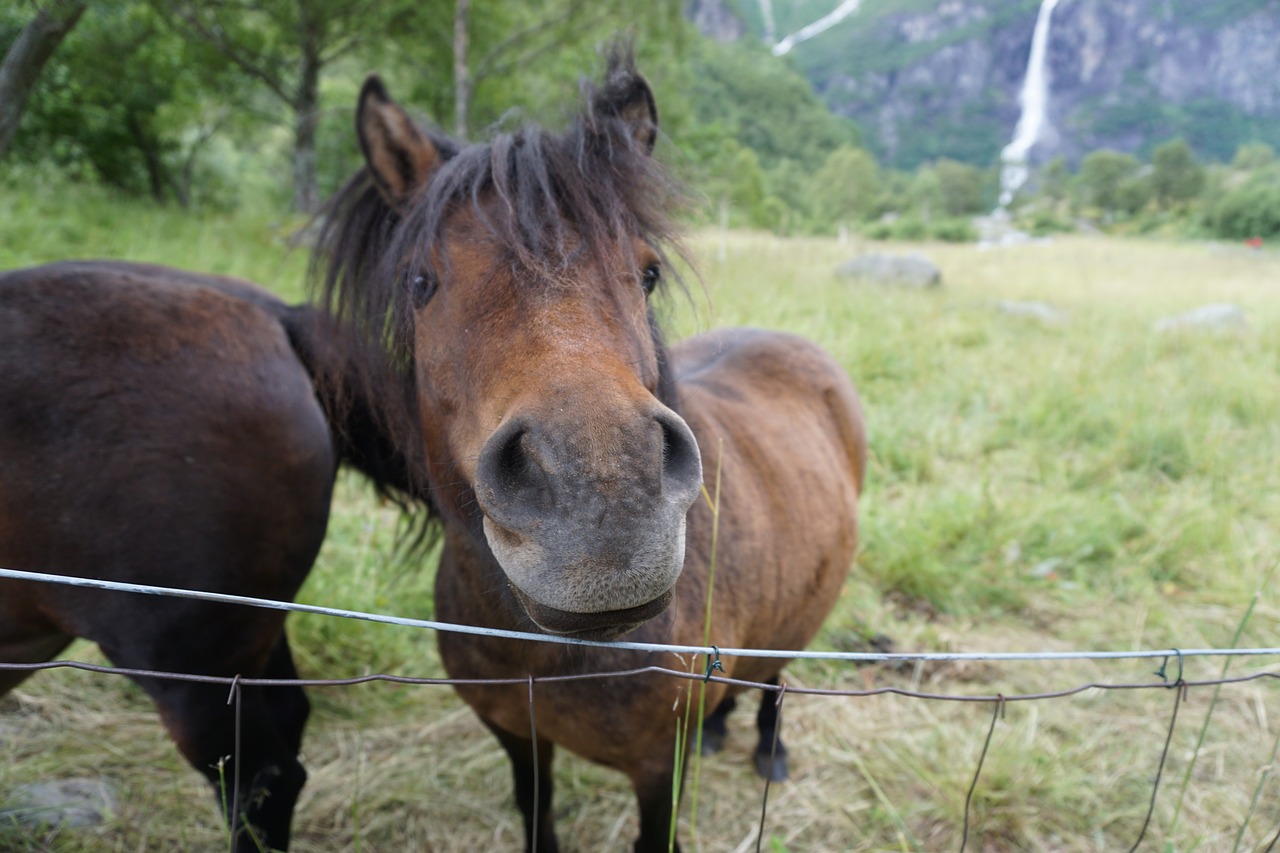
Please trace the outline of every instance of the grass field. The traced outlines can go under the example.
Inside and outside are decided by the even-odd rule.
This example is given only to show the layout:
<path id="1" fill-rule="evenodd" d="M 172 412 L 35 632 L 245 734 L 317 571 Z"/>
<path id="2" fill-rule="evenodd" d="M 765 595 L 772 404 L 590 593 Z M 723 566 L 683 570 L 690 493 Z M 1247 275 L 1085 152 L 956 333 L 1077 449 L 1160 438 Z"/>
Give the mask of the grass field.
<path id="1" fill-rule="evenodd" d="M 892 636 L 898 650 L 1108 650 L 1228 646 L 1254 594 L 1262 592 L 1241 645 L 1280 646 L 1279 608 L 1267 579 L 1280 554 L 1280 255 L 1225 246 L 1072 238 L 989 251 L 963 245 L 875 246 L 738 234 L 695 236 L 703 284 L 672 304 L 672 327 L 681 334 L 732 323 L 783 328 L 813 337 L 836 353 L 864 395 L 872 452 L 858 563 L 817 647 L 856 650 L 874 633 Z M 311 775 L 294 824 L 299 852 L 520 849 L 504 753 L 447 688 L 368 685 L 312 690 L 315 709 L 303 753 Z M 765 850 L 958 850 L 966 796 L 991 719 L 992 707 L 887 696 L 855 699 L 791 696 L 783 711 L 794 779 L 771 790 Z M 1139 837 L 1173 706 L 1172 691 L 1086 692 L 1070 699 L 1010 704 L 995 730 L 971 807 L 969 850 L 1126 850 Z M 205 785 L 179 758 L 142 693 L 122 678 L 60 671 L 39 675 L 0 702 L 0 805 L 15 785 L 54 778 L 108 777 L 122 794 L 118 813 L 101 828 L 35 833 L 0 826 L 3 851 L 217 850 L 225 834 Z M 68 257 L 123 257 L 247 276 L 300 299 L 305 257 L 288 251 L 282 225 L 252 214 L 197 218 L 75 189 L 45 199 L 8 190 L 0 214 L 0 269 Z M 1144 849 L 1232 851 L 1260 780 L 1267 782 L 1237 849 L 1264 848 L 1280 825 L 1280 783 L 1269 778 L 1280 719 L 1280 685 L 1262 681 L 1224 688 L 1193 767 L 1193 751 L 1214 691 L 1193 689 L 1183 703 Z M 353 478 L 342 479 L 326 548 L 301 598 L 309 602 L 423 617 L 431 614 L 431 565 L 407 566 L 392 557 L 398 518 Z M 791 683 L 834 687 L 899 686 L 950 694 L 1017 694 L 1061 689 L 1092 681 L 1158 681 L 1149 662 L 946 664 L 900 668 L 801 663 L 789 669 Z M 303 676 L 330 677 L 377 672 L 441 675 L 433 637 L 424 632 L 307 617 L 290 619 Z M 762 786 L 751 771 L 751 709 L 743 708 L 726 751 L 703 762 L 696 840 L 682 830 L 686 850 L 753 850 Z M 633 796 L 621 776 L 561 753 L 556 770 L 558 828 L 567 850 L 621 850 L 636 833 Z M 832 268 L 852 253 L 879 248 L 925 250 L 945 271 L 940 292 L 901 291 L 837 281 Z M 1155 319 L 1202 303 L 1231 301 L 1245 309 L 1250 327 L 1240 332 L 1156 334 Z M 996 311 L 996 300 L 1047 300 L 1067 312 L 1066 322 L 1048 323 Z M 1188 659 L 1187 679 L 1217 676 L 1222 661 Z M 1264 659 L 1233 663 L 1234 675 L 1262 670 Z M 67 656 L 100 661 L 96 650 L 79 643 Z"/>

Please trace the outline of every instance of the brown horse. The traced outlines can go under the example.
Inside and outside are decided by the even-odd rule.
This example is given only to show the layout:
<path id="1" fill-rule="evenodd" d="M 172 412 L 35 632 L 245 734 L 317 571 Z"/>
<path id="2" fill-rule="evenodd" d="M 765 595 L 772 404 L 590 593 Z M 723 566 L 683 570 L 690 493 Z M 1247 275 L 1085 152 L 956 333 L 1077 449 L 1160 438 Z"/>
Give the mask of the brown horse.
<path id="1" fill-rule="evenodd" d="M 355 462 L 384 487 L 409 486 L 404 461 L 379 444 L 367 412 L 354 403 L 321 406 L 308 371 L 325 327 L 310 308 L 292 308 L 248 282 L 138 264 L 70 262 L 0 274 L 0 567 L 279 599 L 292 599 L 311 567 L 324 536 L 337 462 Z M 49 661 L 78 636 L 96 642 L 118 667 L 226 676 L 296 678 L 281 611 L 0 579 L 0 663 Z M 237 852 L 287 847 L 294 803 L 306 777 L 297 757 L 310 704 L 301 688 L 243 688 L 239 754 L 235 748 L 235 721 L 226 686 L 138 677 L 184 756 L 217 787 L 241 776 L 240 816 L 256 829 L 257 841 L 238 827 Z M 19 684 L 28 673 L 0 668 L 0 696 Z M 348 425 L 332 434 L 327 416 Z"/>
<path id="2" fill-rule="evenodd" d="M 448 621 L 591 638 L 702 644 L 714 516 L 700 494 L 704 472 L 721 474 L 719 537 L 709 636 L 723 646 L 800 649 L 810 641 L 836 599 L 856 549 L 856 509 L 865 463 L 865 431 L 854 387 L 835 361 L 815 345 L 792 335 L 744 329 L 707 333 L 668 351 L 655 322 L 650 295 L 670 273 L 672 183 L 651 155 L 658 127 L 653 94 L 625 51 L 614 51 L 602 86 L 589 88 L 583 114 L 561 135 L 530 127 L 466 147 L 420 130 L 372 76 L 362 89 L 355 123 L 367 165 L 333 201 L 322 244 L 325 296 L 332 307 L 390 349 L 403 383 L 385 390 L 388 407 L 401 406 L 413 387 L 434 508 L 443 522 L 444 546 L 437 578 L 437 616 Z M 654 675 L 535 686 L 536 751 L 526 687 L 462 686 L 458 690 L 509 753 L 530 849 L 557 850 L 551 817 L 553 744 L 628 774 L 640 801 L 639 851 L 665 850 L 673 811 L 674 738 L 688 692 L 683 682 Z M 441 634 L 440 647 L 446 670 L 456 678 L 547 676 L 629 669 L 647 664 L 688 668 L 675 655 Z M 726 676 L 773 683 L 786 660 L 741 658 L 723 662 Z M 735 689 L 711 682 L 706 699 L 721 727 Z M 772 735 L 772 702 L 764 702 L 760 729 Z M 765 740 L 761 771 L 780 777 L 786 768 L 769 766 Z"/>

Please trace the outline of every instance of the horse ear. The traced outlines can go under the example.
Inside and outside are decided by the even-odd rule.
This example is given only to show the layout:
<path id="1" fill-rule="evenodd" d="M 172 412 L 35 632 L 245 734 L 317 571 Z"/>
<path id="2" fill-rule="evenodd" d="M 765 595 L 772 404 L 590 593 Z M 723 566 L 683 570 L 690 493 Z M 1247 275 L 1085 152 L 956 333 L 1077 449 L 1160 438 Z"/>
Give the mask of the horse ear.
<path id="1" fill-rule="evenodd" d="M 658 113 L 653 92 L 646 80 L 628 63 L 627 67 L 612 69 L 607 76 L 605 86 L 597 97 L 597 110 L 606 115 L 612 114 L 621 119 L 642 151 L 651 155 L 656 142 L 658 126 Z"/>
<path id="2" fill-rule="evenodd" d="M 359 96 L 356 118 L 357 135 L 369 170 L 379 191 L 391 207 L 401 210 L 415 191 L 425 184 L 441 159 L 438 150 L 431 140 L 388 94 L 380 78 L 375 74 L 370 74 L 365 81 Z"/>

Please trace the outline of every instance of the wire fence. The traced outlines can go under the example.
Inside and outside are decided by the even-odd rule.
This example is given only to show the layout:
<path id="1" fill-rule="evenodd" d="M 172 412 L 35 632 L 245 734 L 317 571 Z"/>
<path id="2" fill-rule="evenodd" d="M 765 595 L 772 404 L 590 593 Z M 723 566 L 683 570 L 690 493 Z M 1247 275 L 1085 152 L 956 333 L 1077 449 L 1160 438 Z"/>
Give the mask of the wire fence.
<path id="1" fill-rule="evenodd" d="M 205 601 L 367 621 L 406 627 L 534 642 L 706 656 L 702 671 L 649 665 L 620 670 L 506 678 L 459 679 L 376 673 L 353 677 L 283 679 L 209 675 L 115 667 L 70 660 L 29 663 L 0 663 L 0 671 L 34 671 L 68 669 L 123 676 L 222 685 L 228 688 L 227 705 L 234 705 L 239 717 L 240 691 L 247 687 L 339 687 L 378 682 L 416 686 L 528 686 L 531 731 L 536 731 L 533 685 L 657 675 L 694 684 L 702 682 L 757 689 L 775 696 L 779 718 L 786 696 L 868 697 L 894 695 L 929 701 L 991 704 L 992 717 L 965 800 L 960 851 L 967 850 L 970 832 L 971 807 L 996 725 L 1010 703 L 1060 699 L 1092 691 L 1168 690 L 1173 698 L 1167 733 L 1154 775 L 1147 813 L 1130 853 L 1141 845 L 1153 817 L 1180 708 L 1191 690 L 1280 679 L 1280 667 L 1241 675 L 1212 678 L 1186 679 L 1183 665 L 1187 658 L 1280 657 L 1280 647 L 1052 651 L 976 652 L 832 652 L 586 640 L 552 635 L 503 630 L 220 593 L 136 584 L 0 568 L 0 578 Z M 1091 681 L 1056 690 L 1030 693 L 940 693 L 894 686 L 854 689 L 757 682 L 715 674 L 723 657 L 781 658 L 883 664 L 974 661 L 1023 661 L 1044 662 L 1160 659 L 1161 665 L 1150 681 Z M 757 852 L 765 836 L 769 784 L 766 780 L 756 838 Z M 1279 826 L 1264 851 L 1280 850 Z M 1266 779 L 1265 773 L 1254 793 L 1254 805 Z M 773 749 L 777 749 L 776 728 Z"/>

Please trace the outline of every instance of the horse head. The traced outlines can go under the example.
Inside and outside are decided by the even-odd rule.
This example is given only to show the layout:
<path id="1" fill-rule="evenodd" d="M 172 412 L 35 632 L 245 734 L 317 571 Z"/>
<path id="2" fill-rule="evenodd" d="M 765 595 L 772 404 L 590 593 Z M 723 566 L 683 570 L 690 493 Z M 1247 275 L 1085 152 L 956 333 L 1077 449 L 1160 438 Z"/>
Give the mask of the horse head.
<path id="1" fill-rule="evenodd" d="M 700 453 L 691 430 L 677 413 L 663 343 L 649 302 L 671 266 L 664 247 L 674 233 L 664 215 L 666 180 L 652 156 L 658 116 L 651 89 L 626 58 L 614 59 L 602 85 L 589 92 L 583 115 L 562 135 L 531 127 L 464 147 L 420 130 L 373 75 L 359 97 L 356 126 L 372 185 L 388 209 L 386 249 L 376 276 L 396 291 L 406 358 L 410 361 L 434 499 L 443 517 L 485 543 L 528 616 L 544 631 L 588 637 L 615 637 L 665 610 L 685 557 L 685 515 L 702 488 Z"/>

